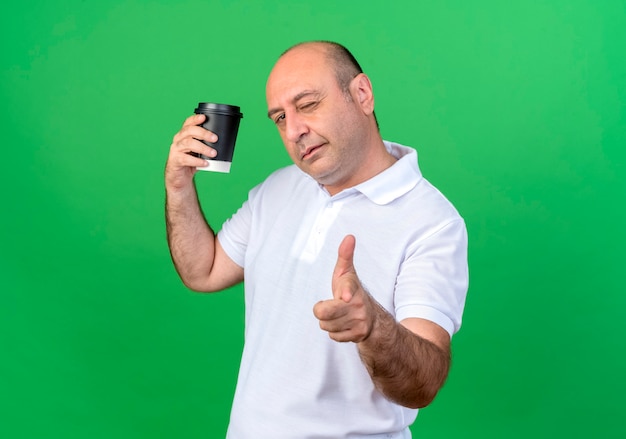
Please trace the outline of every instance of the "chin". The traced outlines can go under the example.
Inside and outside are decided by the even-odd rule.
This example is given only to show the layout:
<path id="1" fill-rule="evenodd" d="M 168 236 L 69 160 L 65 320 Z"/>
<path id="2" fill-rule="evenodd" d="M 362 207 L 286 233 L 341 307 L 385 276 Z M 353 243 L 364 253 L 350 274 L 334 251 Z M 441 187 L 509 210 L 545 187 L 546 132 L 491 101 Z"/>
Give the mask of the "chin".
<path id="1" fill-rule="evenodd" d="M 325 186 L 334 184 L 340 179 L 339 174 L 339 166 L 330 166 L 324 163 L 326 159 L 321 157 L 309 163 L 301 162 L 297 165 L 301 170 L 313 178 L 320 184 Z"/>
<path id="2" fill-rule="evenodd" d="M 316 180 L 316 182 L 323 186 L 328 187 L 335 186 L 339 184 L 340 179 L 336 173 L 334 172 L 319 173 L 315 173 L 307 172 L 312 178 Z"/>

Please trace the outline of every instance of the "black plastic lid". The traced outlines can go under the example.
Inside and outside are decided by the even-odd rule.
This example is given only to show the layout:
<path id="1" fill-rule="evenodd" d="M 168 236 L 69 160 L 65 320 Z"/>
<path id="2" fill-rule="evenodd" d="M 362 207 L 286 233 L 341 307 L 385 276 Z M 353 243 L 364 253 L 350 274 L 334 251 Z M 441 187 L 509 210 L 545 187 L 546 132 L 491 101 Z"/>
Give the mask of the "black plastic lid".
<path id="1" fill-rule="evenodd" d="M 209 113 L 216 113 L 237 116 L 243 118 L 243 115 L 240 111 L 240 107 L 226 104 L 200 102 L 194 112 L 197 114 L 208 112 Z"/>

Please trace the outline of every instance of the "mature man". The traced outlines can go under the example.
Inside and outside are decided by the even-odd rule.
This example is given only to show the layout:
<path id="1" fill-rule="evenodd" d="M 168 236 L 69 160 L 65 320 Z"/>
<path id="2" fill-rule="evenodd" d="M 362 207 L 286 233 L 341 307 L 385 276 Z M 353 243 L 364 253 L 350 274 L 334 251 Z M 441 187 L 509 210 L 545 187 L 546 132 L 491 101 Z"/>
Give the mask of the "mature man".
<path id="1" fill-rule="evenodd" d="M 248 199 L 216 235 L 207 224 L 199 205 L 193 179 L 195 168 L 206 164 L 190 152 L 213 156 L 213 151 L 199 140 L 215 141 L 215 134 L 200 128 L 204 115 L 192 115 L 174 137 L 165 171 L 168 239 L 174 263 L 185 285 L 196 291 L 216 292 L 245 280 L 245 343 L 228 433 L 229 438 L 408 438 L 418 408 L 428 405 L 443 384 L 450 366 L 450 336 L 459 329 L 467 287 L 467 237 L 464 222 L 452 205 L 419 172 L 415 150 L 382 140 L 375 115 L 372 84 L 345 47 L 329 42 L 308 42 L 292 47 L 279 58 L 268 79 L 266 90 L 269 117 L 275 124 L 294 165 L 276 171 L 250 192 Z"/>

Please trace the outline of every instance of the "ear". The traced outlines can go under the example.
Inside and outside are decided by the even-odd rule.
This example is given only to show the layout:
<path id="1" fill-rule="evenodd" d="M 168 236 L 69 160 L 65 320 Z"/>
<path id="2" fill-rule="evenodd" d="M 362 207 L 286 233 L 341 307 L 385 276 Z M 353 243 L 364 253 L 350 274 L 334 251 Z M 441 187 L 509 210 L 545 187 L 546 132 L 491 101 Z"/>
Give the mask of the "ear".
<path id="1" fill-rule="evenodd" d="M 351 89 L 353 96 L 362 109 L 364 113 L 368 115 L 373 113 L 374 109 L 374 98 L 372 85 L 366 74 L 360 73 L 352 80 Z"/>

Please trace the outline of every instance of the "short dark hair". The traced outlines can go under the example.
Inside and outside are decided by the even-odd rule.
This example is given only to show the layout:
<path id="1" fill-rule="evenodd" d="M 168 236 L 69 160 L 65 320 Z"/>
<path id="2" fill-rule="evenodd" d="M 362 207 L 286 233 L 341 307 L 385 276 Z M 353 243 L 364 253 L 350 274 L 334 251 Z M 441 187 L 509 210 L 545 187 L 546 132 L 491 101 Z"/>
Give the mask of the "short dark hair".
<path id="1" fill-rule="evenodd" d="M 327 54 L 334 67 L 337 80 L 342 90 L 346 93 L 348 93 L 350 83 L 358 74 L 363 73 L 361 66 L 351 52 L 344 46 L 338 43 L 327 41 L 324 42 L 327 46 L 328 50 Z"/>

